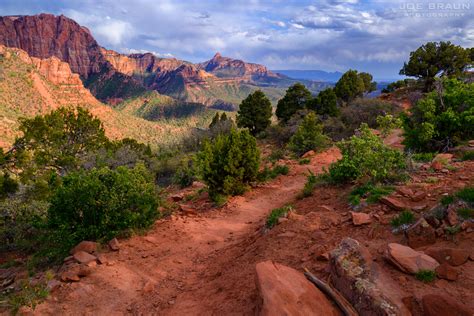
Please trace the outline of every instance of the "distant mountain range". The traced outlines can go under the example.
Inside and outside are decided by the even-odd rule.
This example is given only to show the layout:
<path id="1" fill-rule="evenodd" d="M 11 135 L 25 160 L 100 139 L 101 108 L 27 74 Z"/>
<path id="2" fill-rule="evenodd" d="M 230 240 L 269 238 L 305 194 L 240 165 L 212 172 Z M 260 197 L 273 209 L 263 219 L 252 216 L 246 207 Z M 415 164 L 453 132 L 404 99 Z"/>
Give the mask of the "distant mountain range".
<path id="1" fill-rule="evenodd" d="M 32 57 L 43 59 L 53 57 L 69 64 L 72 72 L 79 74 L 82 81 L 95 97 L 102 101 L 114 104 L 131 97 L 136 97 L 147 91 L 153 90 L 181 101 L 202 103 L 207 106 L 230 108 L 234 107 L 250 93 L 258 89 L 263 90 L 274 103 L 283 95 L 286 88 L 298 81 L 305 81 L 300 78 L 293 79 L 285 75 L 270 71 L 265 66 L 221 56 L 218 52 L 211 60 L 195 64 L 174 58 L 160 58 L 150 53 L 126 55 L 101 47 L 93 37 L 88 29 L 62 15 L 40 14 L 33 16 L 10 16 L 0 17 L 0 45 L 22 49 Z M 324 83 L 306 81 L 305 83 L 312 92 L 316 93 L 328 85 Z"/>
<path id="2" fill-rule="evenodd" d="M 343 74 L 344 73 L 338 72 L 328 72 L 320 70 L 274 70 L 275 73 L 278 73 L 294 79 L 298 79 L 309 80 L 315 81 L 330 82 L 334 83 L 338 81 Z"/>

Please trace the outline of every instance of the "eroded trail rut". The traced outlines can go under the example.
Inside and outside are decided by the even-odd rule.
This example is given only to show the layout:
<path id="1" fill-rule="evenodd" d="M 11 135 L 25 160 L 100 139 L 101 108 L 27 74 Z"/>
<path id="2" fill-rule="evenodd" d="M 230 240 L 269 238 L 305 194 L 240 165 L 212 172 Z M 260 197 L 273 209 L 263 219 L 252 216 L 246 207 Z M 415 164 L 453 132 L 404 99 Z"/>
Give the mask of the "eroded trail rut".
<path id="1" fill-rule="evenodd" d="M 106 254 L 109 263 L 95 267 L 92 274 L 77 283 L 69 283 L 58 290 L 43 304 L 36 309 L 37 314 L 65 315 L 208 315 L 217 313 L 227 296 L 219 286 L 227 276 L 222 274 L 223 268 L 229 268 L 235 258 L 242 255 L 249 243 L 260 235 L 267 216 L 271 210 L 294 201 L 304 185 L 308 168 L 317 173 L 339 157 L 338 149 L 333 148 L 313 157 L 310 165 L 301 166 L 294 164 L 289 175 L 280 177 L 267 185 L 255 189 L 242 196 L 232 198 L 226 206 L 219 210 L 212 210 L 195 217 L 175 217 L 171 220 L 161 220 L 144 236 L 138 236 L 122 241 L 120 252 Z M 231 313 L 242 314 L 254 307 L 242 305 L 242 310 L 235 310 Z"/>

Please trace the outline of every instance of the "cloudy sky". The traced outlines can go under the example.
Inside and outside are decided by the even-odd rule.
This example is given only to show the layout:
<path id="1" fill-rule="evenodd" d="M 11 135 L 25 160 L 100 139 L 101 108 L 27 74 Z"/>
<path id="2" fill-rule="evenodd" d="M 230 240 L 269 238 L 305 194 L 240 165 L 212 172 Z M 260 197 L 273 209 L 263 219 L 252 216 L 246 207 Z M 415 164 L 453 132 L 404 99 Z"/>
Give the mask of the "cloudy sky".
<path id="1" fill-rule="evenodd" d="M 172 56 L 194 62 L 208 60 L 218 51 L 224 55 L 264 64 L 272 69 L 319 69 L 329 71 L 344 71 L 350 68 L 372 72 L 377 79 L 396 78 L 399 70 L 411 51 L 427 41 L 449 40 L 465 47 L 474 47 L 474 0 L 367 0 L 321 0 L 315 1 L 297 0 L 194 0 L 54 0 L 0 0 L 0 15 L 49 13 L 65 15 L 88 27 L 102 46 L 122 52 L 150 51 L 160 56 Z"/>

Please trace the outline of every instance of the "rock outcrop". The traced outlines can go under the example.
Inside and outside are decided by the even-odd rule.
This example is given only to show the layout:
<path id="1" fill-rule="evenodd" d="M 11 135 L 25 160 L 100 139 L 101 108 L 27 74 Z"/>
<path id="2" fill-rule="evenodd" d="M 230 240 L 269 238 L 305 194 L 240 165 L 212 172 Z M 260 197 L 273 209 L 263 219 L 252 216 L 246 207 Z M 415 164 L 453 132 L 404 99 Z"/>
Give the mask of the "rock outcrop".
<path id="1" fill-rule="evenodd" d="M 277 316 L 290 315 L 307 315 L 324 316 L 341 315 L 340 311 L 327 299 L 325 295 L 310 282 L 306 278 L 303 274 L 293 269 L 271 261 L 260 262 L 256 266 L 256 283 L 259 293 L 259 315 Z"/>
<path id="2" fill-rule="evenodd" d="M 105 60 L 100 50 L 100 47 L 87 28 L 81 26 L 73 20 L 62 15 L 56 16 L 49 14 L 40 14 L 32 16 L 10 16 L 0 17 L 0 44 L 10 47 L 14 47 L 19 48 L 27 52 L 30 56 L 45 59 L 54 56 L 69 64 L 73 72 L 80 74 L 84 79 L 94 73 L 98 73 L 105 62 Z"/>
<path id="3" fill-rule="evenodd" d="M 373 273 L 380 270 L 377 265 L 373 262 L 368 250 L 357 241 L 351 238 L 345 238 L 336 249 L 330 253 L 330 263 L 331 279 L 335 288 L 348 300 L 361 315 L 403 315 L 405 312 L 404 308 L 399 299 L 388 294 L 393 292 L 392 287 L 396 286 L 390 283 L 388 279 L 382 279 L 381 273 Z"/>
<path id="4" fill-rule="evenodd" d="M 276 79 L 280 79 L 285 77 L 279 74 L 274 73 L 269 70 L 263 65 L 245 62 L 241 60 L 224 57 L 219 53 L 216 53 L 213 58 L 205 62 L 198 64 L 198 68 L 215 75 L 220 78 L 232 78 L 245 81 L 256 81 Z"/>

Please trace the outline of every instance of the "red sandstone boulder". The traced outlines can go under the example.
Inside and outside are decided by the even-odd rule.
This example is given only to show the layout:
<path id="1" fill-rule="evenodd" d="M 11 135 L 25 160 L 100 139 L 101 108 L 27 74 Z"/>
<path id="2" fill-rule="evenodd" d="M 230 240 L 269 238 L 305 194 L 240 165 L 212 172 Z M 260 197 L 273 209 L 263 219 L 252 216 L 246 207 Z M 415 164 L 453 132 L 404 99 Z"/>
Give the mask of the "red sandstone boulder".
<path id="1" fill-rule="evenodd" d="M 457 268 L 453 267 L 446 263 L 442 263 L 437 269 L 436 267 L 436 273 L 438 277 L 438 278 L 445 279 L 450 281 L 454 281 L 458 279 L 460 272 Z"/>
<path id="2" fill-rule="evenodd" d="M 333 305 L 319 289 L 306 279 L 303 274 L 291 268 L 269 261 L 261 262 L 256 265 L 256 283 L 259 293 L 259 315 L 277 316 L 290 315 L 318 315 L 322 316 L 341 315 L 340 311 Z"/>
<path id="3" fill-rule="evenodd" d="M 469 251 L 463 249 L 449 248 L 430 248 L 425 251 L 427 255 L 428 255 L 436 259 L 440 263 L 447 263 L 453 266 L 458 266 L 464 264 L 469 259 L 470 253 Z"/>
<path id="4" fill-rule="evenodd" d="M 445 295 L 431 294 L 423 296 L 422 301 L 423 311 L 423 315 L 428 316 L 470 316 L 474 315 L 474 311 L 471 310 L 467 307 L 459 302 L 459 299 L 455 299 Z"/>
<path id="5" fill-rule="evenodd" d="M 385 258 L 401 270 L 401 271 L 414 274 L 421 270 L 429 270 L 433 271 L 440 265 L 437 261 L 431 257 L 421 252 L 416 251 L 409 247 L 405 246 L 395 243 L 389 243 L 385 254 Z"/>

